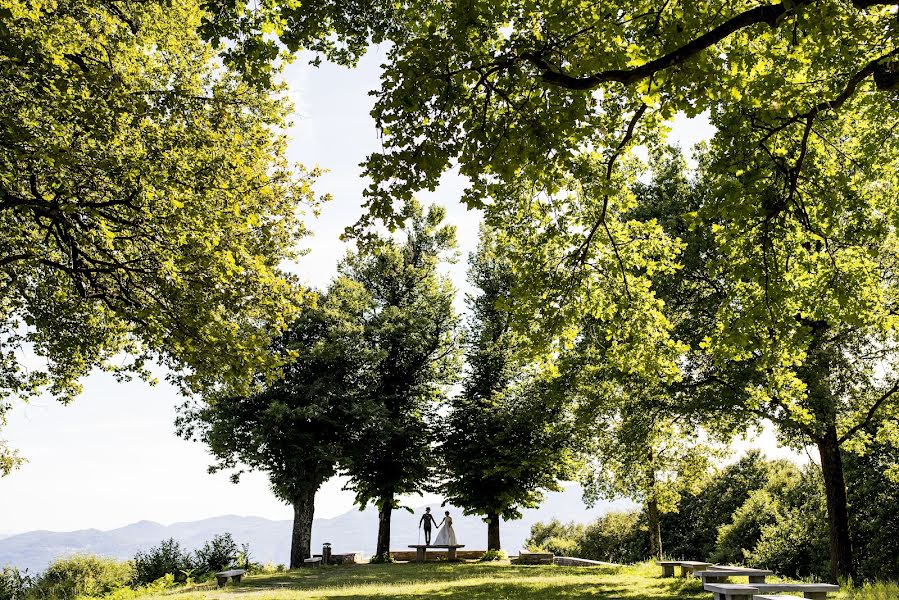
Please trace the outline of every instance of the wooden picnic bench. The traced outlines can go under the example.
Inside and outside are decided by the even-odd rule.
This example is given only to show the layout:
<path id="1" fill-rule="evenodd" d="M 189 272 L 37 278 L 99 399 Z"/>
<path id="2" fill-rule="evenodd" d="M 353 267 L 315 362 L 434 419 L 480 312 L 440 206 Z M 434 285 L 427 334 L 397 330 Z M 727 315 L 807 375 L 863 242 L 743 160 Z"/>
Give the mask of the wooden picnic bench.
<path id="1" fill-rule="evenodd" d="M 215 575 L 217 580 L 217 586 L 220 587 L 224 586 L 230 577 L 234 583 L 240 583 L 242 577 L 246 572 L 246 570 L 240 569 L 235 569 L 216 573 Z"/>
<path id="2" fill-rule="evenodd" d="M 738 567 L 718 567 L 695 572 L 694 575 L 702 579 L 704 587 L 708 583 L 719 583 L 722 578 L 733 577 L 746 576 L 750 584 L 760 583 L 764 583 L 767 576 L 774 574 L 769 570 Z"/>
<path id="3" fill-rule="evenodd" d="M 818 583 L 761 583 L 752 585 L 758 588 L 759 592 L 764 595 L 766 593 L 776 594 L 780 592 L 802 592 L 806 599 L 815 600 L 826 600 L 828 593 L 837 593 L 840 589 L 839 585 Z M 769 596 L 769 598 L 784 598 L 795 599 L 795 596 Z M 756 598 L 761 597 L 756 594 Z"/>
<path id="4" fill-rule="evenodd" d="M 456 561 L 456 551 L 459 547 L 464 549 L 465 545 L 410 545 L 407 547 L 416 549 L 416 562 L 421 563 L 425 562 L 426 553 L 426 549 L 447 549 L 447 561 Z"/>
<path id="5" fill-rule="evenodd" d="M 704 589 L 713 593 L 714 600 L 753 600 L 754 595 L 758 593 L 758 588 L 752 585 L 740 584 L 729 584 L 713 583 L 704 585 Z"/>

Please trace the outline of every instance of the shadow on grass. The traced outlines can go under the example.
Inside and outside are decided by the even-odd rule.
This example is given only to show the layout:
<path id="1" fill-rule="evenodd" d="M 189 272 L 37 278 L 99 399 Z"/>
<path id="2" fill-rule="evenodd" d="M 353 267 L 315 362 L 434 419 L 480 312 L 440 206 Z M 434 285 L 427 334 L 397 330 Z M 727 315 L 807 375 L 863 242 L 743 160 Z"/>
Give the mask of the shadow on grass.
<path id="1" fill-rule="evenodd" d="M 443 600 L 485 600 L 502 599 L 531 600 L 581 598 L 596 598 L 605 600 L 708 600 L 697 580 L 627 577 L 618 568 L 602 567 L 580 568 L 575 567 L 487 565 L 469 564 L 459 569 L 459 565 L 433 564 L 395 564 L 374 566 L 332 567 L 304 570 L 251 578 L 238 587 L 229 587 L 230 594 L 238 596 L 251 593 L 267 592 L 266 597 L 278 597 L 278 591 L 301 592 L 311 598 L 338 598 L 342 600 L 360 600 L 374 598 L 389 598 L 399 600 L 427 597 Z"/>

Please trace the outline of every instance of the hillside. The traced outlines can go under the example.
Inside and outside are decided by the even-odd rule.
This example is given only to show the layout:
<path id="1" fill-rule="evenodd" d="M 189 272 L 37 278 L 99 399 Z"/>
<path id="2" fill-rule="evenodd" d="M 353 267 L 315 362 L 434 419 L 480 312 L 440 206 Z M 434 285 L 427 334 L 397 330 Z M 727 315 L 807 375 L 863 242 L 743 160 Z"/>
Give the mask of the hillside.
<path id="1" fill-rule="evenodd" d="M 34 572 L 43 570 L 55 557 L 81 552 L 98 554 L 118 558 L 131 558 L 136 551 L 149 548 L 164 539 L 173 538 L 189 549 L 194 549 L 216 534 L 230 532 L 238 543 L 249 543 L 254 560 L 264 563 L 286 563 L 289 555 L 291 522 L 272 520 L 257 517 L 228 515 L 197 521 L 164 525 L 149 521 L 142 521 L 109 531 L 90 529 L 68 532 L 32 531 L 0 539 L 0 565 L 10 564 Z M 513 552 L 521 547 L 533 523 L 556 518 L 566 521 L 586 522 L 609 511 L 630 506 L 628 502 L 601 503 L 591 509 L 582 504 L 580 486 L 571 486 L 559 493 L 550 493 L 541 508 L 526 511 L 522 520 L 504 523 L 502 528 L 503 546 Z M 361 551 L 370 555 L 374 549 L 377 527 L 377 512 L 370 507 L 363 511 L 353 510 L 333 518 L 315 520 L 313 530 L 313 548 L 319 548 L 323 542 L 332 542 L 335 552 Z M 462 516 L 461 511 L 452 507 L 446 507 L 454 516 L 454 527 L 461 542 L 473 548 L 486 548 L 486 528 L 479 518 Z M 393 548 L 402 549 L 418 540 L 418 521 L 423 505 L 412 514 L 400 509 L 394 512 L 392 524 Z M 432 511 L 439 512 L 445 509 L 431 504 Z"/>

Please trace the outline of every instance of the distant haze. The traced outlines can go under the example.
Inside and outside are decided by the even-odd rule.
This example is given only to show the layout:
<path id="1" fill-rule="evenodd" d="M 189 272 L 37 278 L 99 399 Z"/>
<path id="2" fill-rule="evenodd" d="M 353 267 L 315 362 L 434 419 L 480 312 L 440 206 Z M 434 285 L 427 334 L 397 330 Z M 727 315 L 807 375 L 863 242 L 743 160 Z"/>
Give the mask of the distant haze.
<path id="1" fill-rule="evenodd" d="M 262 563 L 287 564 L 289 560 L 291 521 L 237 516 L 233 515 L 167 525 L 144 520 L 109 532 L 92 529 L 69 532 L 32 531 L 0 539 L 0 565 L 11 565 L 34 572 L 42 571 L 55 558 L 76 553 L 89 553 L 124 559 L 132 558 L 138 550 L 146 550 L 165 539 L 173 538 L 192 551 L 217 534 L 230 532 L 238 544 L 249 543 L 252 559 Z M 503 547 L 513 553 L 521 549 L 533 523 L 557 518 L 566 521 L 586 522 L 613 510 L 626 510 L 634 506 L 626 501 L 598 503 L 594 508 L 585 507 L 581 499 L 580 486 L 570 486 L 560 493 L 551 493 L 539 509 L 527 510 L 521 520 L 503 523 L 501 531 Z M 377 529 L 377 512 L 372 506 L 363 511 L 354 510 L 330 519 L 315 519 L 313 529 L 313 552 L 319 552 L 323 542 L 331 542 L 335 553 L 359 551 L 371 556 L 375 545 Z M 462 516 L 462 511 L 451 506 L 441 507 L 439 503 L 429 505 L 440 521 L 443 510 L 449 510 L 453 516 L 457 539 L 469 549 L 486 549 L 486 526 L 478 516 Z M 418 506 L 414 514 L 402 509 L 394 511 L 392 523 L 392 550 L 406 550 L 408 544 L 418 543 L 418 521 L 424 509 Z"/>

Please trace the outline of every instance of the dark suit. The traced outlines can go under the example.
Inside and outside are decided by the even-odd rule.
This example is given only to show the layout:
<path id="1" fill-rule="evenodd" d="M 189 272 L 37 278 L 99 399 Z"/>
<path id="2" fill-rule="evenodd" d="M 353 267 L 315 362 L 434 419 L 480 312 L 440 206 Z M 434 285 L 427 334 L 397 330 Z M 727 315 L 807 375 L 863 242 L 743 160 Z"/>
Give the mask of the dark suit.
<path id="1" fill-rule="evenodd" d="M 431 513 L 426 512 L 420 519 L 420 527 L 423 527 L 425 536 L 426 545 L 430 545 L 431 540 L 432 524 L 436 526 L 436 521 Z"/>

